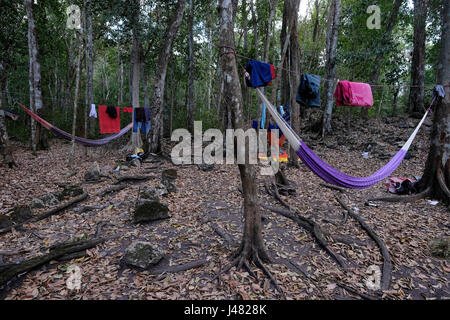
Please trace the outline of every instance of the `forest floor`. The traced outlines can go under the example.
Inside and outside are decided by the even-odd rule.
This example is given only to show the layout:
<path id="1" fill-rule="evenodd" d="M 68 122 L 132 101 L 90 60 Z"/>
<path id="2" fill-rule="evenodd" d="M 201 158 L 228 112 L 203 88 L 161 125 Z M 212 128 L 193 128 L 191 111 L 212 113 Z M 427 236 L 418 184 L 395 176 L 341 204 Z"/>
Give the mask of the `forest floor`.
<path id="1" fill-rule="evenodd" d="M 27 225 L 25 230 L 15 230 L 0 236 L 0 252 L 18 250 L 17 254 L 2 256 L 0 263 L 14 263 L 45 253 L 52 244 L 92 237 L 103 222 L 102 236 L 122 235 L 90 249 L 85 257 L 63 262 L 54 261 L 22 276 L 4 294 L 3 299 L 269 299 L 281 299 L 280 295 L 263 273 L 253 265 L 257 280 L 246 271 L 233 269 L 220 277 L 220 284 L 214 277 L 230 262 L 229 257 L 240 241 L 243 227 L 241 209 L 243 200 L 239 190 L 240 180 L 237 166 L 217 166 L 213 171 L 205 172 L 194 166 L 175 167 L 171 162 L 163 159 L 128 170 L 127 175 L 152 175 L 157 177 L 146 182 L 129 183 L 123 191 L 100 197 L 94 195 L 112 186 L 111 180 L 103 177 L 99 183 L 86 183 L 83 179 L 86 170 L 96 161 L 102 166 L 116 167 L 118 159 L 125 160 L 126 153 L 107 148 L 90 149 L 86 157 L 82 147 L 77 148 L 75 163 L 79 172 L 67 180 L 63 177 L 70 171 L 66 167 L 70 144 L 53 138 L 50 151 L 41 151 L 35 158 L 24 144 L 13 142 L 18 169 L 0 168 L 0 214 L 5 214 L 17 205 L 30 203 L 33 198 L 59 191 L 58 183 L 79 183 L 90 198 L 55 216 Z M 291 206 L 320 225 L 328 234 L 352 239 L 353 245 L 329 241 L 330 247 L 345 260 L 349 268 L 345 271 L 321 248 L 309 232 L 290 220 L 263 208 L 263 233 L 267 249 L 274 262 L 267 266 L 288 299 L 361 299 L 360 295 L 341 289 L 343 284 L 362 294 L 385 299 L 450 299 L 449 277 L 450 261 L 431 255 L 430 242 L 434 239 L 450 239 L 449 208 L 443 204 L 431 205 L 427 198 L 410 203 L 377 203 L 379 207 L 365 206 L 367 198 L 387 196 L 385 181 L 365 190 L 350 190 L 345 194 L 323 187 L 320 180 L 301 163 L 299 169 L 287 167 L 285 171 L 287 178 L 297 183 L 296 194 L 281 197 Z M 353 122 L 348 133 L 343 121 L 335 121 L 335 134 L 320 143 L 313 134 L 302 136 L 310 147 L 328 163 L 351 175 L 366 176 L 385 165 L 407 139 L 418 121 L 412 119 L 396 118 Z M 163 169 L 175 168 L 179 174 L 175 184 L 178 191 L 160 199 L 169 206 L 170 219 L 148 224 L 133 224 L 134 205 L 140 188 L 145 185 L 157 186 Z M 334 197 L 339 197 L 362 218 L 386 244 L 393 262 L 392 281 L 389 290 L 378 296 L 366 286 L 369 266 L 381 266 L 383 262 L 379 249 L 354 218 L 349 217 L 343 224 L 343 209 Z M 152 242 L 164 251 L 165 257 L 156 267 L 145 271 L 128 268 L 120 262 L 127 246 L 136 240 Z M 420 176 L 423 171 L 429 145 L 428 136 L 430 129 L 429 124 L 418 136 L 411 151 L 412 158 L 403 162 L 393 176 L 400 177 Z M 66 285 L 68 265 L 80 266 L 82 274 L 81 291 L 69 291 Z M 258 176 L 260 202 L 273 207 L 283 208 L 275 199 L 267 194 L 264 185 L 271 182 L 271 177 Z M 203 266 L 178 273 L 162 273 L 166 267 L 201 260 L 208 260 Z M 218 227 L 232 239 L 230 244 L 213 229 Z M 373 147 L 368 160 L 361 157 L 370 143 Z M 91 205 L 103 208 L 80 212 L 77 208 Z M 38 214 L 50 208 L 32 211 Z"/>

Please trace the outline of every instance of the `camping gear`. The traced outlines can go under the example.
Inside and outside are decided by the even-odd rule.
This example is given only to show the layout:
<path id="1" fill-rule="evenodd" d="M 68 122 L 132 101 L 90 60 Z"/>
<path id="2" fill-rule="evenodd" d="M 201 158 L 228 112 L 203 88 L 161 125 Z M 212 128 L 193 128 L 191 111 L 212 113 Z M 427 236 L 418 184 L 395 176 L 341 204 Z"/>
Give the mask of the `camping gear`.
<path id="1" fill-rule="evenodd" d="M 309 168 L 313 172 L 323 180 L 331 184 L 342 187 L 352 189 L 361 189 L 370 187 L 385 179 L 396 170 L 401 163 L 424 122 L 431 110 L 427 110 L 424 116 L 408 140 L 398 153 L 394 156 L 390 162 L 370 176 L 366 177 L 358 177 L 347 175 L 332 167 L 316 155 L 298 136 L 292 129 L 288 123 L 281 117 L 265 95 L 259 88 L 255 88 L 260 98 L 266 104 L 267 109 L 282 131 L 291 145 L 297 153 L 300 158 Z"/>
<path id="2" fill-rule="evenodd" d="M 74 138 L 76 143 L 88 147 L 99 147 L 105 145 L 118 138 L 124 135 L 132 129 L 133 125 L 131 122 L 129 125 L 116 134 L 114 134 L 106 138 L 95 140 L 77 137 Z M 25 107 L 24 105 L 18 104 L 25 112 L 39 123 L 45 128 L 53 133 L 58 136 L 66 140 L 72 141 L 72 135 L 56 127 L 34 113 L 30 110 Z"/>

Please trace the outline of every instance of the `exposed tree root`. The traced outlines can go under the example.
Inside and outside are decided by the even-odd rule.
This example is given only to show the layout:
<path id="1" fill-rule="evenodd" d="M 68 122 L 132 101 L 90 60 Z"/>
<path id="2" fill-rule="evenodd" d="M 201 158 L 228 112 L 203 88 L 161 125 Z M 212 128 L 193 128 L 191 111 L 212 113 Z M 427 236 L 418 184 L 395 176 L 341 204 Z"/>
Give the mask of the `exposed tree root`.
<path id="1" fill-rule="evenodd" d="M 234 239 L 226 232 L 222 229 L 217 226 L 218 225 L 212 224 L 211 223 L 211 227 L 214 231 L 216 233 L 226 241 L 229 245 L 229 246 L 233 246 L 235 243 Z"/>
<path id="2" fill-rule="evenodd" d="M 98 193 L 97 196 L 101 196 L 103 197 L 109 194 L 113 193 L 118 192 L 126 188 L 126 186 L 122 185 L 118 185 L 120 186 L 114 186 L 103 191 Z"/>
<path id="3" fill-rule="evenodd" d="M 431 194 L 431 186 L 421 193 L 415 195 L 409 196 L 395 196 L 391 197 L 373 198 L 368 199 L 368 201 L 376 201 L 389 202 L 393 203 L 402 202 L 406 203 L 409 202 L 413 202 L 425 198 Z"/>
<path id="4" fill-rule="evenodd" d="M 373 230 L 360 216 L 356 214 L 340 199 L 336 197 L 337 200 L 345 210 L 347 210 L 349 215 L 355 219 L 368 234 L 376 243 L 380 249 L 384 261 L 383 266 L 381 284 L 381 290 L 388 290 L 391 282 L 392 274 L 391 276 L 392 270 L 392 263 L 389 252 L 383 240 L 381 240 L 377 234 Z"/>
<path id="5" fill-rule="evenodd" d="M 70 207 L 75 204 L 84 200 L 88 198 L 88 194 L 87 193 L 83 193 L 83 194 L 79 196 L 48 211 L 25 221 L 22 223 L 9 227 L 0 230 L 0 235 L 9 232 L 14 228 L 19 228 L 26 224 L 36 222 L 42 220 L 58 213 Z"/>
<path id="6" fill-rule="evenodd" d="M 197 268 L 205 264 L 208 261 L 205 259 L 201 259 L 199 260 L 180 265 L 168 267 L 163 273 L 157 273 L 159 276 L 153 281 L 159 281 L 165 278 L 166 273 L 176 273 L 189 270 L 192 269 Z"/>
<path id="7" fill-rule="evenodd" d="M 271 280 L 271 282 L 278 292 L 285 298 L 285 294 L 281 288 L 278 284 L 276 280 L 270 272 L 265 266 L 263 262 L 271 262 L 267 255 L 262 258 L 261 259 L 257 251 L 258 250 L 242 250 L 243 246 L 241 244 L 241 248 L 231 257 L 233 258 L 232 262 L 217 274 L 214 279 L 220 279 L 221 275 L 222 275 L 230 271 L 234 266 L 238 270 L 245 268 L 253 278 L 257 279 L 256 274 L 251 270 L 250 266 L 250 262 L 254 262 L 257 267 L 262 270 L 265 275 Z M 247 251 L 254 251 L 250 252 Z"/>
<path id="8" fill-rule="evenodd" d="M 325 235 L 321 228 L 317 223 L 310 219 L 300 216 L 297 211 L 297 215 L 293 215 L 292 212 L 277 208 L 275 208 L 262 204 L 261 203 L 261 207 L 281 215 L 292 220 L 297 223 L 297 224 L 311 233 L 322 248 L 337 262 L 339 266 L 345 270 L 347 270 L 347 266 L 345 262 L 342 257 L 335 253 L 329 246 L 325 238 Z"/>
<path id="9" fill-rule="evenodd" d="M 336 186 L 323 183 L 320 184 L 320 185 L 327 188 L 337 191 L 338 191 L 345 194 L 351 194 L 348 191 L 343 188 Z"/>
<path id="10" fill-rule="evenodd" d="M 366 300 L 378 300 L 377 298 L 357 291 L 357 290 L 343 284 L 339 283 L 337 283 L 338 286 L 353 294 L 357 295 Z"/>
<path id="11" fill-rule="evenodd" d="M 445 179 L 441 166 L 439 166 L 437 170 L 437 180 L 441 189 L 443 193 L 447 196 L 448 200 L 450 200 L 450 190 L 447 186 L 445 180 Z"/>

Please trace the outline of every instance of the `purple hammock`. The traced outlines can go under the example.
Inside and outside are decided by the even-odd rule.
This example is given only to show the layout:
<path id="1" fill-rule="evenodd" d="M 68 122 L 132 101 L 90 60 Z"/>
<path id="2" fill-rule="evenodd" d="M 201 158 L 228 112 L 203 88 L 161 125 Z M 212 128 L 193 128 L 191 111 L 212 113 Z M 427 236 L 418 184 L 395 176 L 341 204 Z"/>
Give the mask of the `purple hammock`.
<path id="1" fill-rule="evenodd" d="M 132 129 L 133 125 L 131 122 L 129 125 L 124 128 L 118 133 L 117 133 L 105 138 L 96 140 L 92 140 L 75 136 L 75 143 L 88 147 L 99 147 L 105 145 L 118 138 L 124 135 Z M 24 111 L 39 123 L 45 128 L 53 133 L 58 136 L 69 141 L 72 141 L 72 135 L 56 127 L 34 113 L 23 105 L 18 104 Z"/>
<path id="2" fill-rule="evenodd" d="M 366 177 L 357 177 L 348 175 L 332 167 L 313 152 L 297 135 L 290 126 L 279 114 L 264 94 L 257 88 L 256 90 L 260 97 L 266 105 L 273 118 L 284 134 L 293 148 L 295 149 L 297 154 L 300 158 L 311 171 L 323 180 L 330 184 L 341 187 L 351 189 L 361 189 L 368 188 L 376 184 L 390 176 L 399 166 L 404 159 L 410 147 L 418 132 L 430 111 L 428 110 L 414 132 L 399 152 L 383 167 L 370 176 Z"/>

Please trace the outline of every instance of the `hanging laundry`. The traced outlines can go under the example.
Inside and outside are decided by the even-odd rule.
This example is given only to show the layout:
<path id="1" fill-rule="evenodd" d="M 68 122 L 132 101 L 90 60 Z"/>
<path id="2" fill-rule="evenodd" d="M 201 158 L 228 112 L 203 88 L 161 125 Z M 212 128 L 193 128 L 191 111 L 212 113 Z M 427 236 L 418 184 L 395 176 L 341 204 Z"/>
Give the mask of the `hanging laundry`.
<path id="1" fill-rule="evenodd" d="M 272 80 L 276 78 L 275 69 L 273 65 L 265 63 L 255 60 L 250 60 L 245 69 L 250 75 L 250 80 L 247 79 L 247 85 L 256 88 L 268 85 L 270 85 Z"/>
<path id="2" fill-rule="evenodd" d="M 141 134 L 142 133 L 148 134 L 148 133 L 151 129 L 151 115 L 150 108 L 146 107 L 144 108 L 136 108 L 134 114 L 134 122 L 133 133 L 137 133 L 140 128 L 140 130 Z"/>
<path id="3" fill-rule="evenodd" d="M 118 116 L 119 112 L 118 107 L 107 106 L 106 112 L 112 119 L 116 119 Z"/>
<path id="4" fill-rule="evenodd" d="M 93 118 L 97 118 L 98 117 L 97 115 L 96 106 L 97 105 L 93 104 L 91 106 L 89 117 Z"/>
<path id="5" fill-rule="evenodd" d="M 308 74 L 302 74 L 300 83 L 296 99 L 297 102 L 308 107 L 321 107 L 320 92 L 321 77 L 316 75 Z"/>
<path id="6" fill-rule="evenodd" d="M 334 96 L 336 100 L 336 106 L 350 106 L 369 107 L 373 107 L 373 97 L 371 87 L 369 84 L 363 83 L 359 83 L 347 81 L 338 82 Z"/>
<path id="7" fill-rule="evenodd" d="M 122 108 L 122 112 L 127 113 L 133 113 L 133 108 L 124 108 L 126 107 Z"/>
<path id="8" fill-rule="evenodd" d="M 115 133 L 119 133 L 120 131 L 120 116 L 119 112 L 118 107 L 112 107 L 115 109 L 116 117 L 117 118 L 112 118 L 109 113 L 107 113 L 108 108 L 109 109 L 111 113 L 111 107 L 103 106 L 99 106 L 99 122 L 101 134 Z"/>

